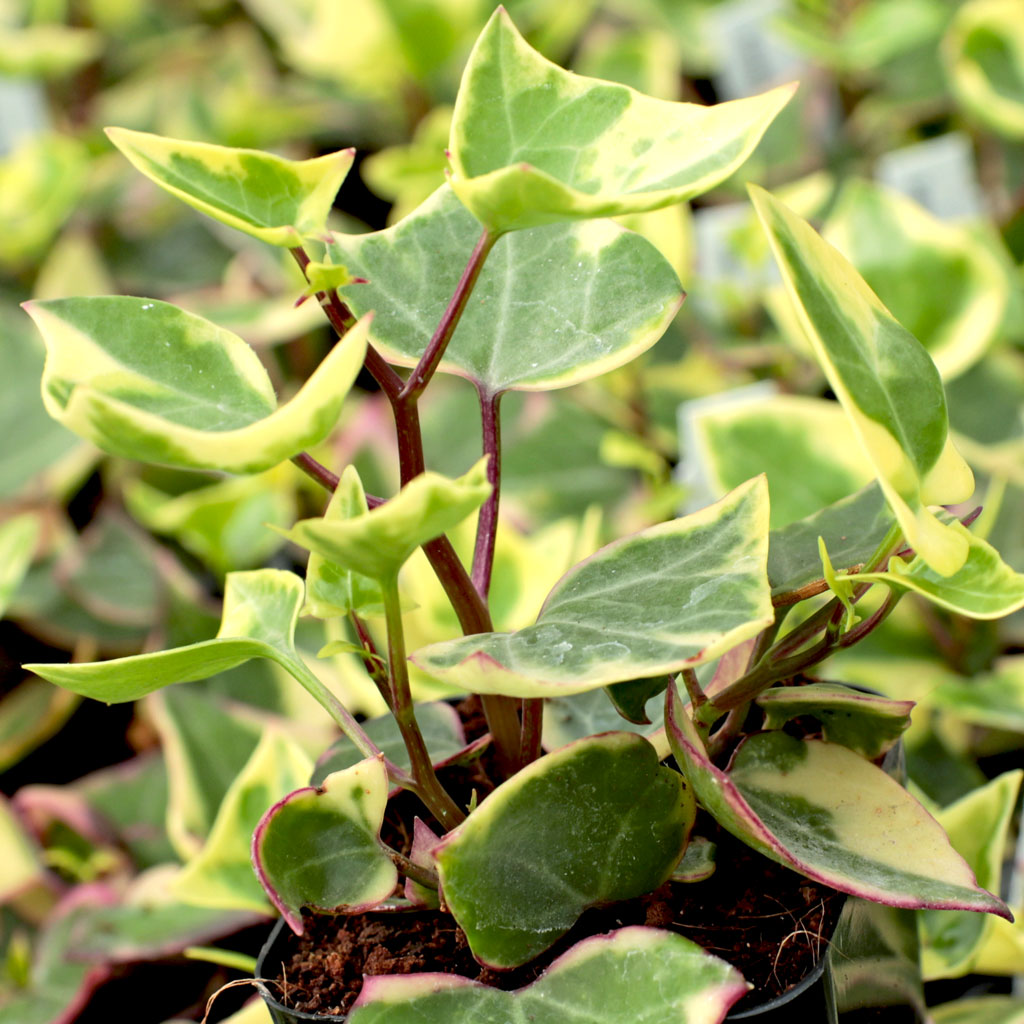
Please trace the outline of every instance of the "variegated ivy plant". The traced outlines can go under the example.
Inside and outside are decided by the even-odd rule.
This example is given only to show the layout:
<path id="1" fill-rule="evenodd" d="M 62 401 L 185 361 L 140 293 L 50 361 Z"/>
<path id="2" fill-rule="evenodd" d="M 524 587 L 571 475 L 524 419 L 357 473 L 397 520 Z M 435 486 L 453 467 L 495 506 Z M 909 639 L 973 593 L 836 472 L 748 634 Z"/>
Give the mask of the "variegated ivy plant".
<path id="1" fill-rule="evenodd" d="M 340 914 L 389 904 L 442 907 L 460 924 L 478 961 L 500 969 L 528 963 L 564 935 L 587 908 L 641 895 L 680 875 L 698 805 L 755 850 L 839 890 L 895 906 L 1009 914 L 1002 900 L 982 889 L 934 819 L 877 765 L 908 724 L 909 705 L 828 684 L 791 685 L 819 661 L 869 635 L 908 591 L 963 615 L 994 619 L 1024 606 L 1024 580 L 948 509 L 972 497 L 973 475 L 950 440 L 943 387 L 932 359 L 833 247 L 767 191 L 749 189 L 798 322 L 825 374 L 874 484 L 810 517 L 773 531 L 765 476 L 745 480 L 709 507 L 617 540 L 570 568 L 550 592 L 534 624 L 508 633 L 493 630 L 489 601 L 501 489 L 500 400 L 507 391 L 559 389 L 623 365 L 658 341 L 684 298 L 677 276 L 657 248 L 613 219 L 685 202 L 734 174 L 793 91 L 788 87 L 711 108 L 652 99 L 625 87 L 569 74 L 533 52 L 499 8 L 473 49 L 453 112 L 449 181 L 393 228 L 360 236 L 329 232 L 326 219 L 353 152 L 302 161 L 110 128 L 110 139 L 145 176 L 206 215 L 292 253 L 340 340 L 299 392 L 280 406 L 258 356 L 236 335 L 164 302 L 127 296 L 27 302 L 48 349 L 42 394 L 53 417 L 109 453 L 162 465 L 254 475 L 291 459 L 333 493 L 322 517 L 297 522 L 286 536 L 310 553 L 306 578 L 273 568 L 229 574 L 219 635 L 183 648 L 90 664 L 30 666 L 41 676 L 80 695 L 118 703 L 260 658 L 275 662 L 322 705 L 344 735 L 316 765 L 286 738 L 268 734 L 233 787 L 210 833 L 175 882 L 183 900 L 259 911 L 273 904 L 297 933 L 305 912 Z M 353 1023 L 498 1019 L 518 1000 L 539 1021 L 570 999 L 581 1022 L 659 1019 L 717 1022 L 746 988 L 736 971 L 673 932 L 633 927 L 573 946 L 535 984 L 512 995 L 460 980 L 373 979 L 351 1013 Z M 305 451 L 331 434 L 350 386 L 365 367 L 392 406 L 403 487 L 393 497 L 368 496 L 353 466 L 327 469 Z M 483 459 L 457 480 L 426 468 L 418 402 L 437 371 L 466 377 L 480 395 Z M 299 655 L 293 636 L 300 613 L 350 624 L 352 643 L 391 714 L 361 723 Z M 463 632 L 408 654 L 403 629 L 403 565 L 422 547 Z M 545 745 L 544 704 L 606 687 L 625 728 Z M 448 704 L 413 704 L 409 661 L 439 684 L 481 695 L 490 737 L 468 746 Z M 496 790 L 477 806 L 448 791 L 438 765 L 478 757 L 489 743 Z M 423 803 L 410 850 L 391 849 L 379 835 L 389 798 L 404 789 Z M 446 535 L 475 513 L 478 522 L 471 566 L 464 566 Z M 648 699 L 664 700 L 664 724 L 636 732 Z M 795 717 L 818 719 L 820 731 L 800 740 L 782 727 Z"/>

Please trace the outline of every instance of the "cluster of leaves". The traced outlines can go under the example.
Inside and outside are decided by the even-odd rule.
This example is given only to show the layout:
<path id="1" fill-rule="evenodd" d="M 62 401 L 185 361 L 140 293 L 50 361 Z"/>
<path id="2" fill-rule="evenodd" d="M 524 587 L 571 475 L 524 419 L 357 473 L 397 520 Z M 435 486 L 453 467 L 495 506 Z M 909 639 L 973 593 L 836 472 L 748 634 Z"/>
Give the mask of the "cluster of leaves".
<path id="1" fill-rule="evenodd" d="M 16 514 L 2 525 L 0 597 L 26 632 L 76 654 L 76 666 L 46 665 L 3 699 L 0 748 L 11 765 L 65 723 L 80 696 L 139 704 L 160 750 L 62 789 L 28 785 L 3 812 L 8 1011 L 34 1023 L 69 1018 L 119 962 L 154 958 L 231 932 L 276 908 L 298 929 L 303 907 L 350 911 L 389 899 L 402 875 L 410 904 L 446 902 L 480 960 L 502 968 L 531 959 L 566 931 L 586 907 L 646 892 L 682 869 L 697 802 L 756 849 L 832 886 L 895 906 L 917 906 L 928 977 L 1018 969 L 1023 942 L 1012 924 L 962 910 L 1006 911 L 994 896 L 1019 775 L 980 785 L 968 726 L 1012 750 L 1024 721 L 1016 660 L 993 660 L 1015 636 L 990 624 L 1024 605 L 1020 552 L 1019 271 L 990 224 L 949 224 L 869 181 L 816 175 L 778 192 L 846 255 L 844 260 L 779 199 L 755 189 L 731 241 L 740 288 L 691 265 L 686 199 L 739 190 L 734 171 L 781 181 L 779 151 L 816 158 L 808 89 L 702 109 L 571 76 L 539 58 L 498 15 L 477 42 L 453 110 L 436 106 L 411 144 L 382 152 L 362 173 L 396 204 L 393 227 L 367 234 L 327 219 L 353 152 L 295 161 L 175 139 L 267 146 L 342 123 L 344 143 L 380 145 L 454 91 L 462 55 L 484 20 L 473 5 L 364 3 L 366 17 L 340 22 L 332 2 L 291 9 L 248 3 L 284 62 L 268 63 L 262 38 L 224 4 L 207 4 L 208 38 L 159 5 L 89 3 L 91 28 L 56 29 L 42 3 L 17 30 L 20 74 L 79 76 L 116 145 L 141 172 L 216 221 L 212 232 L 148 196 L 125 208 L 118 170 L 89 129 L 34 137 L 4 163 L 5 201 L 19 215 L 0 255 L 49 349 L 44 371 L 36 341 L 12 311 L 2 415 L 25 441 L 3 457 L 0 480 Z M 979 130 L 1020 137 L 1020 38 L 1009 4 L 974 1 L 953 17 L 940 1 L 906 5 L 902 37 L 877 31 L 884 4 L 861 3 L 847 20 L 809 4 L 790 13 L 786 37 L 827 60 L 853 109 L 846 138 L 870 158 L 949 109 Z M 610 943 L 582 943 L 518 998 L 537 1006 L 592 999 L 597 1020 L 637 1016 L 661 977 L 692 978 L 671 993 L 681 1007 L 702 991 L 720 1014 L 744 991 L 738 977 L 675 937 L 627 928 Z M 651 4 L 631 33 L 609 12 L 582 3 L 553 23 L 522 2 L 512 10 L 548 54 L 576 52 L 578 69 L 676 98 L 659 68 L 714 66 L 706 33 L 684 33 L 674 6 Z M 500 790 L 468 815 L 437 780 L 438 765 L 480 756 L 445 705 L 412 701 L 470 690 L 484 696 Z M 433 1019 L 468 1019 L 509 998 L 459 984 L 426 996 L 388 980 L 366 986 L 357 1020 L 413 996 Z M 802 392 L 686 407 L 686 517 L 667 522 L 682 493 L 668 475 L 675 404 L 756 378 L 785 380 Z M 416 792 L 435 820 L 405 855 L 380 843 L 380 821 L 393 786 Z M 89 84 L 105 30 L 123 32 L 142 53 L 140 71 Z M 60 510 L 95 465 L 102 448 L 104 505 L 79 537 Z M 919 701 L 908 743 L 919 802 L 872 765 L 909 725 L 909 697 Z M 312 331 L 325 313 L 340 340 L 309 374 L 301 343 L 272 365 L 266 347 Z M 889 701 L 826 686 L 775 687 L 832 655 L 832 673 L 887 693 Z M 987 484 L 986 513 L 969 531 L 935 508 L 968 500 L 974 483 L 957 447 Z M 305 575 L 262 567 L 286 537 L 310 552 Z M 220 626 L 183 563 L 225 582 Z M 317 501 L 290 458 L 335 493 L 324 516 L 294 520 Z M 466 472 L 478 434 L 465 426 L 475 389 L 488 459 Z M 791 741 L 781 726 L 807 714 L 820 720 L 823 740 Z M 753 701 L 768 731 L 745 740 L 723 770 Z M 606 524 L 557 519 L 596 502 L 610 509 Z M 997 190 L 1013 187 L 1021 154 L 1006 145 Z M 614 992 L 601 981 L 627 963 L 644 973 Z M 385 448 L 387 403 L 398 424 L 397 466 Z M 769 247 L 783 275 L 780 288 L 758 276 Z M 63 294 L 113 291 L 163 297 L 64 299 Z M 364 365 L 382 393 L 350 391 Z M 936 812 L 966 861 L 955 854 L 922 806 Z M 683 318 L 678 273 L 698 301 Z M 1003 235 L 1014 245 L 1017 218 L 1002 213 Z M 886 808 L 898 828 L 868 826 Z M 594 554 L 602 532 L 627 535 Z M 76 204 L 94 220 L 64 223 Z M 45 409 L 29 399 L 41 375 Z M 433 373 L 468 379 L 462 392 Z M 317 461 L 350 466 L 338 479 Z M 278 404 L 282 373 L 295 394 Z M 480 508 L 476 545 L 466 521 Z M 658 765 L 672 751 L 683 773 Z"/>

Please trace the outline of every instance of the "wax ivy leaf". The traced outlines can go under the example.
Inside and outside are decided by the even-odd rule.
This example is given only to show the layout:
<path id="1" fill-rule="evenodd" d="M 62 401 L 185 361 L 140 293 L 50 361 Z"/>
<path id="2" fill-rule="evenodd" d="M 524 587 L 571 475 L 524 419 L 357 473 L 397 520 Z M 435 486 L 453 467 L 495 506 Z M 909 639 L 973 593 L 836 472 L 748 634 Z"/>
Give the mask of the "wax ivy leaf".
<path id="1" fill-rule="evenodd" d="M 263 914 L 270 911 L 265 894 L 253 872 L 250 853 L 251 837 L 266 809 L 307 781 L 311 767 L 310 759 L 294 741 L 273 730 L 266 730 L 249 760 L 224 795 L 206 841 L 199 853 L 190 859 L 171 884 L 172 892 L 186 904 L 233 910 L 247 910 Z"/>
<path id="2" fill-rule="evenodd" d="M 951 575 L 941 575 L 919 555 L 908 563 L 897 557 L 891 558 L 885 572 L 859 573 L 858 580 L 880 582 L 917 593 L 931 602 L 959 614 L 978 619 L 993 619 L 1002 618 L 1024 607 L 1024 576 L 1010 568 L 993 547 L 955 521 L 947 528 L 964 540 L 968 554 L 963 566 Z"/>
<path id="3" fill-rule="evenodd" d="M 955 1000 L 933 1008 L 928 1009 L 934 1024 L 1024 1024 L 1024 1000 L 1008 996 L 997 995 Z"/>
<path id="4" fill-rule="evenodd" d="M 0 697 L 0 772 L 5 771 L 58 732 L 78 705 L 79 701 L 75 695 L 56 688 L 41 680 L 29 677 Z"/>
<path id="5" fill-rule="evenodd" d="M 974 478 L 949 437 L 945 398 L 938 372 L 922 345 L 891 316 L 853 267 L 804 221 L 763 190 L 751 184 L 749 190 L 799 318 L 831 386 L 846 411 L 883 490 L 910 544 L 937 572 L 949 576 L 964 564 L 968 549 L 966 541 L 927 510 L 927 504 L 954 504 L 971 496 Z"/>
<path id="6" fill-rule="evenodd" d="M 322 518 L 301 520 L 290 530 L 280 532 L 295 543 L 350 571 L 379 580 L 394 579 L 402 565 L 419 545 L 440 535 L 481 506 L 490 494 L 491 487 L 486 478 L 486 459 L 481 459 L 469 472 L 453 480 L 428 471 L 414 478 L 393 498 L 372 510 L 346 519 Z"/>
<path id="7" fill-rule="evenodd" d="M 939 811 L 936 816 L 955 847 L 965 858 L 975 872 L 979 883 L 998 891 L 1013 813 L 1022 777 L 1020 769 L 1003 774 Z M 927 980 L 962 976 L 972 970 L 975 957 L 995 925 L 993 918 L 954 911 L 923 911 L 918 918 L 922 941 L 922 972 Z"/>
<path id="8" fill-rule="evenodd" d="M 844 186 L 824 228 L 824 236 L 851 261 L 885 306 L 925 346 L 943 377 L 949 379 L 963 372 L 979 359 L 999 334 L 1009 296 L 1009 284 L 996 257 L 967 227 L 942 221 L 907 197 L 874 184 L 853 179 Z"/>
<path id="9" fill-rule="evenodd" d="M 578 1024 L 619 1024 L 624 1021 L 672 1021 L 676 1024 L 717 1024 L 748 988 L 737 971 L 680 935 L 651 928 L 631 927 L 581 941 L 556 960 L 535 983 L 510 993 L 450 974 L 430 974 L 368 977 L 350 1015 L 351 1024 L 388 1024 L 406 1009 L 424 1024 L 504 1024 L 515 1019 L 540 1024 L 564 1024 L 568 1016 Z"/>
<path id="10" fill-rule="evenodd" d="M 872 483 L 857 493 L 832 504 L 812 515 L 771 532 L 769 541 L 768 572 L 772 587 L 773 602 L 777 605 L 793 604 L 814 592 L 822 592 L 825 586 L 817 539 L 823 539 L 835 568 L 849 571 L 862 568 L 884 539 L 895 520 L 877 483 Z"/>
<path id="11" fill-rule="evenodd" d="M 815 740 L 800 741 L 779 730 L 750 736 L 740 745 L 726 773 L 709 760 L 678 694 L 673 687 L 667 724 L 672 749 L 699 801 L 721 825 L 763 855 L 841 891 L 891 906 L 982 911 L 1011 919 L 1010 911 L 1000 899 L 980 888 L 968 865 L 951 847 L 945 833 L 919 803 L 882 770 L 844 746 Z"/>
<path id="12" fill-rule="evenodd" d="M 673 871 L 671 878 L 674 882 L 691 883 L 703 881 L 712 876 L 716 868 L 716 844 L 704 837 L 697 836 L 691 838 L 679 863 Z"/>
<path id="13" fill-rule="evenodd" d="M 36 516 L 26 513 L 11 518 L 0 526 L 0 618 L 3 618 L 7 605 L 28 569 L 33 556 L 40 528 L 40 523 Z"/>
<path id="14" fill-rule="evenodd" d="M 449 147 L 454 191 L 477 218 L 494 231 L 506 231 L 571 219 L 611 216 L 654 209 L 692 198 L 725 179 L 744 162 L 795 89 L 791 84 L 758 96 L 710 107 L 654 99 L 621 85 L 575 75 L 546 60 L 523 40 L 502 7 L 497 9 L 477 40 L 465 69 L 455 105 Z"/>
<path id="15" fill-rule="evenodd" d="M 622 731 L 584 739 L 538 759 L 492 793 L 460 826 L 445 836 L 435 853 L 444 902 L 462 927 L 475 957 L 487 965 L 507 969 L 532 959 L 565 933 L 588 907 L 633 897 L 657 888 L 680 861 L 696 808 L 677 771 L 659 765 L 656 751 L 643 738 Z"/>
<path id="16" fill-rule="evenodd" d="M 870 760 L 875 760 L 891 748 L 910 724 L 910 714 L 915 702 L 892 700 L 832 683 L 816 683 L 797 687 L 775 687 L 761 694 L 755 701 L 765 712 L 765 729 L 778 729 L 793 718 L 808 715 L 820 721 L 823 737 L 827 742 L 840 744 L 858 752 Z"/>
<path id="17" fill-rule="evenodd" d="M 611 544 L 572 568 L 550 593 L 535 625 L 510 633 L 479 634 L 422 648 L 411 657 L 424 671 L 445 682 L 477 692 L 526 697 L 567 695 L 622 681 L 677 671 L 715 658 L 767 626 L 773 619 L 766 574 L 768 503 L 764 476 L 743 485 L 714 505 L 686 517 L 658 525 Z"/>
<path id="18" fill-rule="evenodd" d="M 668 675 L 661 675 L 650 678 L 633 680 L 612 684 L 606 688 L 607 696 L 620 715 L 626 720 L 636 725 L 651 725 L 651 720 L 647 715 L 646 707 L 650 699 L 664 692 L 668 681 Z"/>
<path id="19" fill-rule="evenodd" d="M 608 697 L 608 688 L 588 691 L 568 696 L 557 696 L 546 699 L 543 708 L 543 748 L 550 752 L 578 739 L 608 731 L 630 731 L 646 737 L 658 749 L 665 748 L 663 714 L 664 700 L 659 700 L 645 709 L 645 715 L 651 719 L 650 724 L 638 725 L 622 717 Z"/>
<path id="20" fill-rule="evenodd" d="M 460 719 L 453 706 L 444 702 L 428 702 L 415 704 L 416 718 L 432 761 L 435 765 L 453 756 L 466 747 L 466 740 Z M 390 761 L 407 772 L 411 770 L 408 752 L 396 720 L 392 714 L 388 713 L 362 723 L 365 732 Z M 345 736 L 338 738 L 318 760 L 310 780 L 311 785 L 320 785 L 328 775 L 352 766 L 363 758 L 353 743 Z"/>
<path id="21" fill-rule="evenodd" d="M 383 610 L 383 598 L 379 584 L 373 579 L 331 561 L 312 550 L 307 563 L 305 612 L 323 619 L 346 615 L 351 611 L 381 614 Z M 323 515 L 323 522 L 344 521 L 367 514 L 368 508 L 362 484 L 354 467 L 350 466 L 345 469 Z"/>
<path id="22" fill-rule="evenodd" d="M 107 451 L 127 458 L 192 468 L 252 474 L 266 470 L 324 439 L 335 425 L 343 401 L 363 363 L 369 322 L 364 319 L 335 347 L 291 401 L 278 408 L 270 380 L 255 352 L 239 337 L 168 303 L 133 297 L 92 297 L 24 303 L 46 342 L 48 354 L 43 377 L 43 401 L 52 418 Z"/>
<path id="23" fill-rule="evenodd" d="M 0 886 L 0 898 L 6 903 L 38 883 L 46 882 L 46 874 L 40 849 L 30 836 L 23 823 L 11 809 L 6 799 L 0 796 L 0 854 L 3 858 L 4 874 Z"/>
<path id="24" fill-rule="evenodd" d="M 252 859 L 261 884 L 297 936 L 303 934 L 302 907 L 328 913 L 355 912 L 375 907 L 392 893 L 399 875 L 379 837 L 389 788 L 386 767 L 381 759 L 369 759 L 327 777 L 320 788 L 306 787 L 287 795 L 264 814 L 252 838 Z"/>
<path id="25" fill-rule="evenodd" d="M 303 161 L 288 160 L 269 153 L 176 139 L 120 128 L 107 128 L 107 136 L 139 171 L 166 191 L 207 215 L 274 246 L 297 247 L 306 237 L 323 235 L 335 196 L 353 162 L 355 151 L 350 149 Z"/>
<path id="26" fill-rule="evenodd" d="M 998 660 L 992 672 L 966 677 L 945 672 L 929 695 L 930 703 L 970 723 L 997 729 L 1024 733 L 1024 656 L 1007 656 Z"/>
<path id="27" fill-rule="evenodd" d="M 568 386 L 626 363 L 658 341 L 678 309 L 684 295 L 674 271 L 652 244 L 607 220 L 579 224 L 561 224 L 500 238 L 489 254 L 440 368 L 469 378 L 491 394 L 514 389 L 543 390 Z M 415 366 L 442 315 L 481 232 L 479 224 L 445 185 L 404 220 L 385 230 L 369 234 L 335 235 L 329 248 L 334 258 L 370 283 L 342 289 L 345 300 L 357 315 L 376 309 L 371 340 L 391 362 Z"/>
<path id="28" fill-rule="evenodd" d="M 959 8 L 943 41 L 942 50 L 955 94 L 962 104 L 981 122 L 1012 139 L 1024 139 L 1024 31 L 1015 0 L 972 0 Z"/>

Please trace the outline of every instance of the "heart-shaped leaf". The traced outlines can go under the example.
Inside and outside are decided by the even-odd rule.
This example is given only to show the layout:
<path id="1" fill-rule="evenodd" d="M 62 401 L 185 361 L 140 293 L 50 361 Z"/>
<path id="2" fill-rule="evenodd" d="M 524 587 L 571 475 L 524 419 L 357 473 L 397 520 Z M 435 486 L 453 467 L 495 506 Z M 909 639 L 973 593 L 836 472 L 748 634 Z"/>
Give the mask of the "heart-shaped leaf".
<path id="1" fill-rule="evenodd" d="M 777 730 L 793 718 L 806 715 L 816 718 L 821 724 L 823 738 L 830 743 L 837 743 L 856 751 L 870 760 L 875 760 L 893 746 L 910 724 L 910 714 L 915 702 L 892 700 L 832 683 L 816 683 L 795 687 L 775 687 L 761 694 L 755 701 L 766 714 L 764 728 Z"/>
<path id="2" fill-rule="evenodd" d="M 625 1022 L 670 1021 L 674 1024 L 720 1024 L 732 1004 L 748 991 L 738 972 L 680 935 L 649 928 L 631 927 L 581 941 L 556 960 L 535 983 L 510 993 L 449 974 L 431 974 L 368 977 L 349 1017 L 351 1024 L 388 1024 L 407 1019 L 429 1024 L 506 1024 L 510 1021 L 529 1021 L 533 1024 L 621 1024 Z"/>
<path id="3" fill-rule="evenodd" d="M 372 510 L 348 519 L 322 518 L 300 520 L 290 531 L 280 531 L 295 543 L 352 572 L 383 581 L 395 579 L 402 565 L 421 544 L 440 535 L 480 507 L 490 494 L 491 486 L 486 479 L 486 459 L 481 459 L 469 472 L 453 480 L 429 471 L 421 474 L 404 486 L 398 495 Z M 345 473 L 356 474 L 351 466 Z"/>
<path id="4" fill-rule="evenodd" d="M 266 470 L 323 440 L 335 425 L 343 401 L 363 364 L 369 323 L 364 319 L 335 347 L 290 402 L 278 408 L 271 383 L 256 353 L 239 337 L 168 303 L 132 297 L 95 297 L 24 303 L 46 342 L 48 355 L 43 377 L 43 400 L 52 418 L 110 453 L 132 459 L 192 468 L 252 474 Z"/>
<path id="5" fill-rule="evenodd" d="M 928 511 L 927 504 L 954 504 L 969 497 L 973 490 L 973 475 L 949 438 L 945 398 L 939 374 L 921 343 L 896 321 L 844 257 L 820 237 L 811 226 L 762 189 L 751 185 L 749 190 L 802 325 L 831 386 L 846 411 L 883 490 L 910 544 L 938 573 L 950 575 L 963 565 L 968 553 L 967 542 Z"/>
<path id="6" fill-rule="evenodd" d="M 465 69 L 455 106 L 450 141 L 453 189 L 475 216 L 494 231 L 506 231 L 571 219 L 611 216 L 654 209 L 692 198 L 722 181 L 743 163 L 795 89 L 790 84 L 756 97 L 708 107 L 654 99 L 621 85 L 575 75 L 546 60 L 522 39 L 503 8 L 497 9 L 478 39 Z"/>
<path id="7" fill-rule="evenodd" d="M 224 795 L 206 842 L 201 851 L 189 860 L 172 884 L 172 892 L 185 903 L 231 910 L 250 910 L 263 914 L 270 910 L 265 894 L 253 872 L 250 853 L 252 835 L 266 809 L 305 783 L 309 776 L 311 766 L 309 758 L 294 741 L 273 730 L 267 730 L 247 763 Z"/>
<path id="8" fill-rule="evenodd" d="M 508 389 L 543 390 L 572 385 L 623 364 L 658 341 L 678 309 L 684 295 L 672 267 L 651 243 L 611 222 L 604 220 L 580 224 L 561 224 L 505 236 L 491 249 L 440 368 L 470 378 L 484 391 L 495 395 Z M 330 250 L 333 257 L 369 283 L 343 288 L 344 299 L 357 316 L 376 309 L 371 340 L 391 362 L 415 366 L 441 317 L 480 234 L 480 225 L 445 184 L 401 223 L 372 234 L 334 235 Z"/>
<path id="9" fill-rule="evenodd" d="M 252 840 L 252 858 L 260 882 L 294 932 L 303 934 L 302 907 L 327 913 L 356 912 L 377 906 L 392 893 L 398 879 L 397 871 L 379 837 L 388 794 L 388 775 L 382 760 L 372 758 L 327 777 L 320 788 L 308 787 L 292 792 L 268 810 L 258 824 Z"/>
<path id="10" fill-rule="evenodd" d="M 155 182 L 158 186 L 205 214 L 274 246 L 299 247 L 307 236 L 323 236 L 335 196 L 353 162 L 355 151 L 350 149 L 303 161 L 293 161 L 268 153 L 176 139 L 120 128 L 107 128 L 107 136 L 139 171 Z"/>
<path id="11" fill-rule="evenodd" d="M 959 614 L 978 619 L 993 619 L 1002 618 L 1024 607 L 1024 574 L 1017 573 L 1004 562 L 996 549 L 955 521 L 947 528 L 964 539 L 968 553 L 963 566 L 951 575 L 941 575 L 919 555 L 908 563 L 897 557 L 891 558 L 885 572 L 857 574 L 860 580 L 881 582 L 917 593 L 931 602 Z"/>
<path id="12" fill-rule="evenodd" d="M 474 692 L 530 697 L 572 694 L 612 683 L 671 672 L 715 658 L 767 626 L 773 618 L 766 574 L 768 503 L 764 476 L 746 483 L 715 504 L 689 516 L 654 527 L 611 544 L 571 569 L 550 593 L 535 625 L 512 633 L 479 634 L 423 648 L 413 655 L 414 662 L 433 677 Z"/>
<path id="13" fill-rule="evenodd" d="M 634 897 L 658 887 L 680 861 L 696 808 L 677 771 L 659 765 L 655 748 L 634 733 L 619 732 L 583 739 L 537 760 L 499 787 L 456 829 L 446 835 L 435 853 L 445 903 L 461 926 L 478 961 L 500 968 L 514 967 L 533 958 L 564 934 L 588 907 Z"/>
<path id="14" fill-rule="evenodd" d="M 672 687 L 667 725 L 672 749 L 702 805 L 724 827 L 760 853 L 835 889 L 891 906 L 982 911 L 1013 918 L 1004 902 L 979 887 L 969 867 L 950 845 L 945 833 L 923 807 L 882 770 L 841 744 L 797 740 L 778 730 L 749 736 L 737 750 L 727 773 L 710 762 L 676 690 Z"/>

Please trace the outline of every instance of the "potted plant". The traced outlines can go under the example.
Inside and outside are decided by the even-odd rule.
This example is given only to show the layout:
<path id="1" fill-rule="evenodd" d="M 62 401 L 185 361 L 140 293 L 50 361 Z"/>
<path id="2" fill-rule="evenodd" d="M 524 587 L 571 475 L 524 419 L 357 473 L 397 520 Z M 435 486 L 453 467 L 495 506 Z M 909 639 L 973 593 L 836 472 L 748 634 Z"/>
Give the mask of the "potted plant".
<path id="1" fill-rule="evenodd" d="M 49 350 L 42 390 L 51 415 L 104 450 L 134 460 L 232 474 L 255 474 L 290 459 L 333 494 L 322 517 L 298 521 L 285 535 L 310 554 L 305 577 L 267 568 L 228 574 L 218 637 L 179 648 L 95 663 L 29 666 L 39 675 L 80 695 L 116 703 L 261 658 L 276 663 L 321 704 L 343 735 L 308 778 L 309 763 L 280 737 L 266 736 L 208 845 L 184 873 L 259 901 L 265 892 L 294 934 L 306 933 L 318 916 L 381 914 L 375 926 L 393 934 L 428 918 L 447 937 L 441 965 L 401 976 L 363 966 L 370 979 L 339 1006 L 352 1022 L 485 1019 L 516 1011 L 540 1021 L 621 1019 L 720 1021 L 749 987 L 739 972 L 673 928 L 673 899 L 715 870 L 710 828 L 818 884 L 895 908 L 961 909 L 1010 916 L 1002 900 L 981 888 L 934 818 L 878 765 L 908 724 L 911 706 L 809 677 L 825 658 L 869 636 L 908 591 L 953 612 L 994 619 L 1024 606 L 1024 580 L 959 518 L 974 478 L 950 439 L 942 384 L 928 353 L 889 313 L 852 267 L 803 220 L 766 191 L 751 186 L 751 201 L 778 264 L 795 321 L 818 360 L 874 482 L 811 517 L 772 531 L 767 480 L 754 475 L 705 508 L 627 535 L 575 562 L 550 591 L 534 625 L 498 632 L 488 596 L 503 585 L 494 572 L 502 473 L 499 403 L 506 392 L 560 389 L 629 363 L 658 341 L 684 298 L 677 276 L 653 243 L 608 218 L 638 215 L 695 197 L 736 172 L 794 90 L 790 87 L 709 108 L 652 99 L 623 86 L 568 74 L 530 49 L 500 8 L 485 27 L 468 62 L 452 120 L 449 182 L 394 227 L 364 236 L 328 232 L 327 213 L 354 156 L 347 150 L 304 162 L 111 128 L 110 138 L 141 172 L 200 211 L 293 255 L 340 340 L 298 393 L 280 407 L 257 355 L 237 336 L 165 302 L 127 296 L 25 303 Z M 352 465 L 335 474 L 307 452 L 331 433 L 350 387 L 365 368 L 392 408 L 403 486 L 389 498 L 368 495 Z M 469 379 L 479 396 L 483 457 L 463 476 L 448 479 L 426 467 L 419 403 L 439 370 Z M 356 649 L 389 714 L 363 723 L 300 657 L 293 637 L 302 612 L 351 624 L 351 638 L 328 649 Z M 462 630 L 407 652 L 403 568 L 421 547 Z M 543 747 L 545 705 L 605 689 L 624 725 Z M 415 705 L 409 665 L 433 681 L 478 696 L 486 726 L 471 742 L 447 705 Z M 446 535 L 477 514 L 472 562 L 465 566 Z M 287 972 L 263 981 L 276 1002 L 289 1003 Z M 652 699 L 664 717 L 649 723 Z"/>

